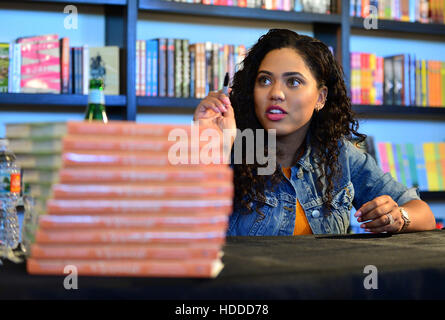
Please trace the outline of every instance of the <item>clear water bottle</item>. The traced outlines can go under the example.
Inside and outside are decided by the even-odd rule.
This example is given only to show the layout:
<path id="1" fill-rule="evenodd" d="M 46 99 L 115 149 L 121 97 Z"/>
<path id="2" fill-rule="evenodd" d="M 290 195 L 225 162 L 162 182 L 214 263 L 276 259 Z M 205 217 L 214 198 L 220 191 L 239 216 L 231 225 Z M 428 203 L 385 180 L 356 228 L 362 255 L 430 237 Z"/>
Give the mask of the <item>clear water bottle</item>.
<path id="1" fill-rule="evenodd" d="M 0 246 L 13 249 L 17 247 L 19 242 L 20 230 L 18 219 L 16 206 L 20 195 L 21 180 L 20 175 L 20 170 L 15 162 L 15 156 L 9 148 L 8 140 L 4 139 L 0 139 Z"/>

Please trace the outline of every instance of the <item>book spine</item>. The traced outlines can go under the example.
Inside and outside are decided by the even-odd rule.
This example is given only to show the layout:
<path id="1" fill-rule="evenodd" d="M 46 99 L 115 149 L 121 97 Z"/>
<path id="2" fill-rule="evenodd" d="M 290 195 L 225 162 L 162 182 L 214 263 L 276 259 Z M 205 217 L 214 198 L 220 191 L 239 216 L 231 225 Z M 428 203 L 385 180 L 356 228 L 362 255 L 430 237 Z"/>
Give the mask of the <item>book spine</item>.
<path id="1" fill-rule="evenodd" d="M 195 77 L 196 71 L 196 44 L 191 44 L 189 45 L 190 63 L 190 97 L 195 98 L 196 98 L 196 94 L 195 90 L 196 86 L 196 75 Z"/>
<path id="2" fill-rule="evenodd" d="M 403 184 L 403 185 L 408 186 L 408 184 L 406 176 L 406 170 L 404 158 L 402 152 L 402 148 L 401 144 L 393 144 L 396 157 L 397 161 L 395 162 L 397 163 L 396 168 L 399 172 L 398 177 L 400 177 L 399 181 Z"/>
<path id="3" fill-rule="evenodd" d="M 114 216 L 112 215 L 96 216 L 74 215 L 59 216 L 55 215 L 45 215 L 39 218 L 39 228 L 46 230 L 65 230 L 81 228 L 83 230 L 104 229 L 108 229 L 112 228 L 121 230 L 138 229 L 143 228 L 144 230 L 161 231 L 166 229 L 180 231 L 197 231 L 205 229 L 218 228 L 225 231 L 228 221 L 228 215 L 200 216 L 181 216 L 139 215 Z"/>
<path id="4" fill-rule="evenodd" d="M 445 142 L 439 142 L 438 145 L 439 161 L 439 165 L 441 169 L 442 176 L 442 180 L 445 185 Z M 445 188 L 444 189 L 441 190 L 444 190 Z"/>
<path id="5" fill-rule="evenodd" d="M 393 105 L 394 103 L 394 72 L 393 61 L 392 57 L 386 57 L 388 58 L 384 58 L 384 104 L 387 105 Z"/>
<path id="6" fill-rule="evenodd" d="M 156 38 L 153 41 L 152 58 L 153 56 L 152 69 L 152 73 L 153 71 L 152 78 L 152 95 L 154 96 L 158 96 L 159 94 L 159 83 L 158 78 L 159 80 L 158 73 L 159 69 L 158 65 L 159 59 L 159 42 Z"/>
<path id="7" fill-rule="evenodd" d="M 439 186 L 438 175 L 435 156 L 434 144 L 428 142 L 423 144 L 423 148 L 425 163 L 426 171 L 428 186 L 428 190 L 431 191 L 437 191 L 439 190 Z"/>
<path id="8" fill-rule="evenodd" d="M 190 232 L 184 231 L 162 231 L 138 230 L 125 229 L 121 230 L 117 229 L 108 229 L 100 230 L 96 229 L 90 230 L 49 230 L 37 229 L 35 237 L 35 241 L 38 243 L 66 244 L 64 243 L 75 244 L 114 244 L 118 243 L 122 244 L 159 243 L 185 243 L 189 242 L 210 243 L 222 243 L 225 239 L 225 231 L 220 228 L 215 228 L 215 230 Z"/>
<path id="9" fill-rule="evenodd" d="M 89 245 L 66 245 L 62 246 L 35 243 L 31 247 L 31 257 L 34 259 L 92 259 L 96 260 L 99 259 L 111 260 L 124 259 L 135 259 L 139 260 L 146 259 L 175 260 L 190 259 L 217 259 L 221 255 L 221 251 L 219 245 L 178 245 L 174 246 L 162 245 L 97 245 L 93 246 Z"/>
<path id="10" fill-rule="evenodd" d="M 411 175 L 411 171 L 409 158 L 406 144 L 400 144 L 400 150 L 402 158 L 404 173 L 406 181 L 406 186 L 409 187 L 413 187 L 413 181 Z"/>
<path id="11" fill-rule="evenodd" d="M 403 81 L 403 93 L 404 91 L 403 104 L 405 106 L 409 106 L 410 104 L 409 97 L 410 99 L 410 55 L 408 54 L 404 54 L 404 65 L 403 72 L 404 70 Z"/>
<path id="12" fill-rule="evenodd" d="M 185 99 L 190 97 L 190 63 L 189 44 L 189 40 L 183 38 L 182 42 L 183 62 L 182 61 L 183 69 L 183 74 L 182 91 L 182 95 Z"/>
<path id="13" fill-rule="evenodd" d="M 89 61 L 89 49 L 88 45 L 84 45 L 83 48 L 83 78 L 82 76 L 83 82 L 82 86 L 83 90 L 83 95 L 88 95 L 89 91 L 90 68 Z"/>
<path id="14" fill-rule="evenodd" d="M 422 191 L 433 191 L 429 189 L 427 175 L 426 169 L 425 160 L 423 149 L 423 145 L 421 144 L 416 144 L 415 147 L 416 165 L 418 178 L 419 180 L 419 189 Z"/>
<path id="15" fill-rule="evenodd" d="M 167 95 L 167 39 L 165 38 L 159 38 L 158 41 L 159 45 L 158 50 L 158 68 L 159 66 L 158 73 L 158 82 L 159 94 L 157 94 L 161 97 L 166 97 Z"/>
<path id="16" fill-rule="evenodd" d="M 445 190 L 444 184 L 445 180 L 443 178 L 444 174 L 442 169 L 441 160 L 440 156 L 439 143 L 435 143 L 433 144 L 434 148 L 434 155 L 436 167 L 438 184 L 438 190 Z"/>
<path id="17" fill-rule="evenodd" d="M 422 59 L 421 62 L 421 106 L 425 107 L 428 106 L 429 103 L 428 98 L 428 89 L 427 91 L 428 85 L 428 81 L 427 74 L 428 76 L 427 67 L 427 61 Z"/>
<path id="18" fill-rule="evenodd" d="M 386 146 L 387 145 L 383 142 L 380 143 L 378 143 L 378 148 L 380 163 L 382 169 L 385 173 L 389 173 L 390 172 L 387 153 Z"/>
<path id="19" fill-rule="evenodd" d="M 391 146 L 393 158 L 393 161 L 396 175 L 396 179 L 397 181 L 403 183 L 401 184 L 407 185 L 405 184 L 407 183 L 402 181 L 401 169 L 398 154 L 397 150 L 396 145 L 395 143 L 392 143 Z"/>
<path id="20" fill-rule="evenodd" d="M 417 164 L 415 146 L 411 143 L 407 143 L 406 146 L 409 161 L 410 175 L 412 180 L 412 184 L 415 188 L 420 186 L 418 173 L 417 168 Z"/>
<path id="21" fill-rule="evenodd" d="M 441 67 L 440 71 L 441 79 L 441 106 L 444 107 L 445 107 L 445 61 L 444 61 L 442 62 L 441 63 Z M 445 10 L 445 2 L 444 4 L 444 12 Z M 445 11 L 444 14 L 445 16 Z"/>
<path id="22" fill-rule="evenodd" d="M 205 197 L 216 197 L 220 198 L 225 197 L 230 198 L 233 194 L 233 188 L 229 182 L 222 181 L 217 185 L 210 185 L 203 183 L 202 186 L 184 184 L 176 186 L 157 186 L 123 185 L 93 185 L 57 184 L 52 187 L 53 197 L 56 199 L 120 199 L 138 199 L 142 198 L 149 199 L 165 199 L 182 198 L 195 199 Z"/>
<path id="23" fill-rule="evenodd" d="M 141 53 L 140 61 L 141 63 L 140 68 L 141 72 L 140 76 L 141 86 L 140 93 L 141 97 L 146 95 L 146 65 L 147 61 L 146 48 L 146 41 L 142 40 L 140 42 L 140 55 Z"/>
<path id="24" fill-rule="evenodd" d="M 27 271 L 31 274 L 65 275 L 64 270 L 67 265 L 74 265 L 77 270 L 77 274 L 83 276 L 121 276 L 160 277 L 179 277 L 208 278 L 215 277 L 218 272 L 215 272 L 214 261 L 210 260 L 178 261 L 174 262 L 162 261 L 103 261 L 99 260 L 95 261 L 67 260 L 43 260 L 30 258 L 27 262 Z"/>
<path id="25" fill-rule="evenodd" d="M 399 181 L 397 175 L 395 164 L 395 160 L 393 150 L 392 144 L 390 142 L 386 142 L 385 145 L 387 153 L 388 164 L 389 166 L 389 171 L 392 177 L 397 181 Z"/>
<path id="26" fill-rule="evenodd" d="M 137 40 L 136 43 L 136 59 L 135 63 L 136 67 L 136 80 L 135 84 L 136 88 L 136 95 L 138 96 L 142 95 L 139 93 L 141 93 L 140 89 L 141 87 L 140 74 L 140 67 L 141 63 L 140 58 L 141 60 L 140 45 L 140 40 Z"/>
<path id="27" fill-rule="evenodd" d="M 153 92 L 152 85 L 153 87 L 152 81 L 152 77 L 153 69 L 152 71 L 153 63 L 153 55 L 152 57 L 153 49 L 153 41 L 149 40 L 147 41 L 146 42 L 146 58 L 147 56 L 146 63 L 146 90 L 145 95 L 148 96 L 153 96 Z"/>
<path id="28" fill-rule="evenodd" d="M 182 39 L 174 39 L 174 61 L 175 59 L 174 66 L 174 96 L 179 98 L 183 97 L 182 93 L 183 73 L 183 58 L 182 43 Z"/>
<path id="29" fill-rule="evenodd" d="M 170 97 L 174 97 L 175 93 L 175 50 L 174 39 L 168 37 L 167 42 L 167 96 Z"/>
<path id="30" fill-rule="evenodd" d="M 22 61 L 21 54 L 21 44 L 17 43 L 14 46 L 14 63 L 13 84 L 13 93 L 17 93 L 21 92 L 21 63 L 22 65 L 21 59 Z"/>

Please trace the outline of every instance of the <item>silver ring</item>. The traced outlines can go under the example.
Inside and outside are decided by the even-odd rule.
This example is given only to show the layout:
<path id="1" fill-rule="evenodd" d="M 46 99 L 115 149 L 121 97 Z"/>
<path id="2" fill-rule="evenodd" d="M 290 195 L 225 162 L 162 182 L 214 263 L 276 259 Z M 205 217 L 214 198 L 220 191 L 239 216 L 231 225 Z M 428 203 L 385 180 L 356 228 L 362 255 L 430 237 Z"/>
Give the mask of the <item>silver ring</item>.
<path id="1" fill-rule="evenodd" d="M 387 224 L 389 225 L 394 223 L 395 220 L 394 219 L 392 215 L 390 214 L 392 213 L 387 213 L 386 215 L 388 218 L 389 219 Z"/>

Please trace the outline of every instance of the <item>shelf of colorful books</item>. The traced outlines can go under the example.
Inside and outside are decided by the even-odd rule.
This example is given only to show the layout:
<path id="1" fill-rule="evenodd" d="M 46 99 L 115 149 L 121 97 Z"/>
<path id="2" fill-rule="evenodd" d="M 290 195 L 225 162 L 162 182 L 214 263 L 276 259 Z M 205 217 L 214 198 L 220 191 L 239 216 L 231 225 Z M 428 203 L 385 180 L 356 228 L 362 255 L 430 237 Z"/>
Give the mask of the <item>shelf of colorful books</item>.
<path id="1" fill-rule="evenodd" d="M 74 4 L 98 5 L 125 5 L 127 4 L 127 0 L 68 0 L 19 0 L 15 2 L 23 2 L 44 3 L 60 3 L 76 5 Z"/>
<path id="2" fill-rule="evenodd" d="M 377 28 L 365 28 L 365 19 L 357 17 L 351 17 L 351 29 L 360 29 L 370 31 L 392 31 L 401 32 L 422 34 L 435 35 L 445 35 L 445 24 L 431 23 L 409 22 L 392 20 L 380 19 L 377 20 Z"/>
<path id="3" fill-rule="evenodd" d="M 268 21 L 283 21 L 293 23 L 316 23 L 337 24 L 341 24 L 341 16 L 337 14 L 327 14 L 304 12 L 287 11 L 279 10 L 267 10 L 259 8 L 254 8 L 214 5 L 209 5 L 177 2 L 158 0 L 139 0 L 139 9 L 153 12 L 170 13 L 211 17 L 233 18 Z"/>
<path id="4" fill-rule="evenodd" d="M 358 116 L 394 116 L 417 117 L 423 117 L 421 118 L 430 117 L 436 119 L 440 118 L 441 119 L 445 118 L 445 107 L 427 107 L 405 106 L 397 106 L 375 105 L 353 105 L 352 107 L 354 112 L 356 112 Z"/>
<path id="5" fill-rule="evenodd" d="M 445 199 L 445 191 L 420 191 L 420 196 L 422 200 L 427 201 L 444 201 Z"/>
<path id="6" fill-rule="evenodd" d="M 86 106 L 88 103 L 88 96 L 79 94 L 46 94 L 12 93 L 0 93 L 0 105 L 14 105 L 12 104 L 21 105 L 25 104 L 30 105 L 55 105 L 78 106 Z M 126 106 L 126 95 L 105 95 L 105 106 Z"/>

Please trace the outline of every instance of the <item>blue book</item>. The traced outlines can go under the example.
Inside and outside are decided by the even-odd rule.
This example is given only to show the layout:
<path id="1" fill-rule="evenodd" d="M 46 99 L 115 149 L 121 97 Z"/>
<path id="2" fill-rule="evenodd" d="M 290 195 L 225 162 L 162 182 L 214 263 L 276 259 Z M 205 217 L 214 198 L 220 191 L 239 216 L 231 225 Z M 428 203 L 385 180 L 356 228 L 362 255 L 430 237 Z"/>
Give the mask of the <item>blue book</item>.
<path id="1" fill-rule="evenodd" d="M 152 40 L 152 77 L 151 84 L 152 82 L 152 96 L 158 96 L 158 86 L 159 88 L 158 79 L 158 71 L 159 51 L 159 43 L 157 39 L 153 39 L 155 40 Z"/>
<path id="2" fill-rule="evenodd" d="M 414 145 L 416 146 L 415 147 L 416 165 L 418 177 L 419 186 L 419 190 L 424 191 L 429 191 L 427 179 L 427 176 L 425 162 L 423 149 L 423 145 L 418 143 Z"/>

